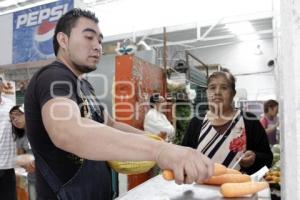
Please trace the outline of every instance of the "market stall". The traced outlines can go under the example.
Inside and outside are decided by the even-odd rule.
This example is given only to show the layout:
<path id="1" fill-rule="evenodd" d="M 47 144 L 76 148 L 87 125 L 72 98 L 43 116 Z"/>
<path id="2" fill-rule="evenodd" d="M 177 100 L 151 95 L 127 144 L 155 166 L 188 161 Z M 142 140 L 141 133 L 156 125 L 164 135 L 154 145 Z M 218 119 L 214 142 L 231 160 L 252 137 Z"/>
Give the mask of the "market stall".
<path id="1" fill-rule="evenodd" d="M 178 185 L 173 181 L 168 181 L 164 180 L 162 176 L 158 175 L 144 183 L 129 191 L 118 198 L 118 200 L 169 200 L 194 200 L 198 199 L 213 200 L 217 200 L 224 199 L 219 191 L 220 186 L 214 186 L 195 184 Z M 270 192 L 268 188 L 267 188 L 251 196 L 246 196 L 242 198 L 233 198 L 236 200 L 248 200 L 252 199 L 263 200 L 271 199 L 270 196 Z"/>

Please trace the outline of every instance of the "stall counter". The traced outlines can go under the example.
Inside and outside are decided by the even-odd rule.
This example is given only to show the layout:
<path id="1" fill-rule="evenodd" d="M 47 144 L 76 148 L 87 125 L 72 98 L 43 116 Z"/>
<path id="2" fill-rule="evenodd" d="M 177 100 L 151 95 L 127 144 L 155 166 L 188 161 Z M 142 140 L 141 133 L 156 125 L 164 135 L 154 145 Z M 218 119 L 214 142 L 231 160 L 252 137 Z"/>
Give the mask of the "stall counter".
<path id="1" fill-rule="evenodd" d="M 212 186 L 196 184 L 192 184 L 178 185 L 173 181 L 167 181 L 163 179 L 161 175 L 152 178 L 142 184 L 123 194 L 117 199 L 120 200 L 219 200 L 224 199 L 219 191 L 219 186 Z M 241 198 L 231 198 L 235 200 L 267 200 L 271 199 L 270 192 L 269 188 L 261 191 L 254 195 Z M 229 198 L 225 198 L 228 200 Z"/>

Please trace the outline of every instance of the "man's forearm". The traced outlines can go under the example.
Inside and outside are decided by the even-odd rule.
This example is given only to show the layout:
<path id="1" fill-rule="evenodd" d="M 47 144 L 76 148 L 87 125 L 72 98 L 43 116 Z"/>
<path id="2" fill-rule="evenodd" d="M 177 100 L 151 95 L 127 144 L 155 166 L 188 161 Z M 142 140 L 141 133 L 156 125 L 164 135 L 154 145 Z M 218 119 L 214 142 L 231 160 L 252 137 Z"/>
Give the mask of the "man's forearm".
<path id="1" fill-rule="evenodd" d="M 102 124 L 100 124 L 91 120 L 82 118 L 81 125 L 75 124 L 71 125 L 63 124 L 69 128 L 65 127 L 65 134 L 67 137 L 60 147 L 65 150 L 73 153 L 83 158 L 94 160 L 155 160 L 156 158 L 157 151 L 163 146 L 161 142 L 155 141 L 141 135 L 124 132 Z"/>
<path id="2" fill-rule="evenodd" d="M 134 133 L 139 134 L 145 134 L 145 132 L 129 125 L 124 123 L 115 121 L 112 126 L 113 128 L 126 132 Z"/>
<path id="3" fill-rule="evenodd" d="M 160 142 L 152 140 L 139 134 L 133 134 L 130 132 L 134 131 L 138 132 L 138 130 L 124 124 L 120 125 L 117 122 L 116 126 L 121 129 L 125 129 L 127 131 L 122 131 L 89 119 L 81 117 L 79 108 L 73 101 L 63 98 L 57 98 L 48 101 L 43 107 L 42 112 L 43 122 L 50 138 L 54 145 L 63 150 L 74 154 L 80 157 L 92 160 L 155 160 L 157 152 L 164 145 Z"/>

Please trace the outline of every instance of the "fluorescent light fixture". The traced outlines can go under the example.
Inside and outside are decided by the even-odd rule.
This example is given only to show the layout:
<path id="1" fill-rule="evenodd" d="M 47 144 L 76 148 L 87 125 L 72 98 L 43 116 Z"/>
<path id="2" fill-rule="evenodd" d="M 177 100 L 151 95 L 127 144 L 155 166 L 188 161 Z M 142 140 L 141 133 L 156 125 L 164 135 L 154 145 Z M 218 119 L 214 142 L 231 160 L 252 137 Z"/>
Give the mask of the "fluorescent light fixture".
<path id="1" fill-rule="evenodd" d="M 251 25 L 249 21 L 245 21 L 243 22 L 242 22 L 226 24 L 226 28 L 230 30 L 233 34 L 237 35 L 240 40 L 258 40 L 258 35 L 257 35 L 255 30 L 252 25 Z"/>
<path id="2" fill-rule="evenodd" d="M 83 2 L 87 4 L 92 3 L 93 3 L 97 0 L 83 0 Z"/>
<path id="3" fill-rule="evenodd" d="M 229 30 L 235 34 L 239 35 L 240 34 L 247 34 L 255 32 L 255 31 L 253 27 L 250 23 L 249 21 L 245 21 L 245 22 L 234 23 L 226 24 L 226 26 Z"/>
<path id="4" fill-rule="evenodd" d="M 255 40 L 259 40 L 259 39 L 258 35 L 253 33 L 253 34 L 238 35 L 238 38 L 241 40 L 246 41 Z"/>

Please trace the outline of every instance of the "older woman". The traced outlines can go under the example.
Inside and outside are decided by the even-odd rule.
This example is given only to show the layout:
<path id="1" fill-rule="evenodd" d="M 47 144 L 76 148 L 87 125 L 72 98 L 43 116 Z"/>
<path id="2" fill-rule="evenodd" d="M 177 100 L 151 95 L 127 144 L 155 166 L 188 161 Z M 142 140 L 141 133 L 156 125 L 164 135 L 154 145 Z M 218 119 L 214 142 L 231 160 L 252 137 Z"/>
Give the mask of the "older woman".
<path id="1" fill-rule="evenodd" d="M 254 114 L 235 109 L 233 105 L 233 99 L 236 93 L 235 86 L 235 79 L 232 74 L 231 75 L 227 69 L 223 71 L 218 71 L 211 74 L 208 79 L 207 93 L 209 110 L 206 112 L 205 116 L 199 116 L 195 117 L 191 120 L 187 131 L 183 139 L 182 145 L 196 148 L 214 161 L 222 164 L 230 168 L 235 168 L 249 174 L 251 174 L 258 170 L 265 165 L 270 167 L 272 162 L 273 157 L 269 145 L 266 133 L 259 121 Z M 241 158 L 238 164 L 235 163 Z"/>

